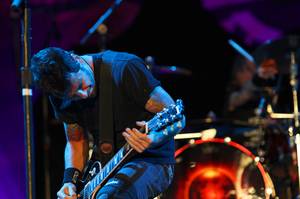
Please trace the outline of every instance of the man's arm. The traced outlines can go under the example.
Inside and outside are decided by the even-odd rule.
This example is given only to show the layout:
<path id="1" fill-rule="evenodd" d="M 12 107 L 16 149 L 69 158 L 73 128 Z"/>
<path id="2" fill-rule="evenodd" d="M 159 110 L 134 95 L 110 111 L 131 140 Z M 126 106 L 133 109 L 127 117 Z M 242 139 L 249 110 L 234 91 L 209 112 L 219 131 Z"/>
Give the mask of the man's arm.
<path id="1" fill-rule="evenodd" d="M 66 138 L 66 144 L 64 156 L 65 160 L 65 171 L 68 169 L 75 169 L 81 171 L 82 171 L 84 167 L 88 157 L 88 141 L 86 133 L 83 128 L 79 125 L 75 123 L 76 124 L 68 124 L 64 123 L 64 126 Z M 61 188 L 57 193 L 57 195 L 59 199 L 76 198 L 76 189 L 75 185 L 67 180 L 67 182 L 64 182 L 63 186 Z M 66 180 L 65 178 L 64 181 Z"/>
<path id="2" fill-rule="evenodd" d="M 64 158 L 65 156 L 65 168 L 75 168 L 81 171 L 82 171 L 84 167 L 88 157 L 88 141 L 86 133 L 83 128 L 79 125 L 75 123 L 73 124 L 68 124 L 64 123 L 65 132 L 66 136 L 66 141 L 65 153 Z"/>
<path id="3" fill-rule="evenodd" d="M 150 97 L 145 106 L 145 109 L 149 111 L 149 112 L 156 113 L 162 111 L 164 107 L 165 108 L 171 105 L 171 104 L 175 104 L 174 100 L 172 98 L 162 87 L 158 86 L 151 92 Z"/>
<path id="4" fill-rule="evenodd" d="M 245 104 L 255 97 L 255 93 L 256 89 L 255 85 L 250 81 L 246 81 L 248 82 L 245 82 L 241 89 L 238 91 L 234 91 L 231 93 L 230 94 L 228 98 L 228 110 L 230 111 L 234 111 L 236 108 Z"/>
<path id="5" fill-rule="evenodd" d="M 132 129 L 126 128 L 126 131 L 122 133 L 126 140 L 137 152 L 141 153 L 146 149 L 150 147 L 150 145 L 154 146 L 159 145 L 162 141 L 171 137 L 180 131 L 185 125 L 185 116 L 183 119 L 171 125 L 160 132 L 150 132 L 149 135 L 143 134 L 134 128 Z M 154 89 L 150 95 L 150 97 L 145 106 L 145 109 L 152 113 L 156 113 L 161 111 L 165 108 L 170 106 L 171 104 L 175 104 L 173 99 L 171 97 L 162 87 L 159 86 Z M 142 126 L 145 124 L 142 122 L 137 122 L 137 125 Z"/>

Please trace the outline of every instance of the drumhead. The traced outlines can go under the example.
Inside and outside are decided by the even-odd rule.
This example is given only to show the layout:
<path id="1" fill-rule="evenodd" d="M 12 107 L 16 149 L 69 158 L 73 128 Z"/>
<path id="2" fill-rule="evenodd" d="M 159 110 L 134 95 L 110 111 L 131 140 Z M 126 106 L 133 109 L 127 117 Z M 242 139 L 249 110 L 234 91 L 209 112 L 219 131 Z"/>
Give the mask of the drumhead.
<path id="1" fill-rule="evenodd" d="M 261 163 L 259 162 L 259 158 L 253 155 L 252 152 L 245 147 L 237 143 L 230 140 L 230 138 L 213 138 L 215 139 L 203 140 L 197 140 L 185 145 L 177 150 L 175 154 L 176 160 L 174 180 L 170 187 L 162 198 L 194 199 L 198 198 L 213 199 L 253 198 L 268 198 L 275 196 L 275 192 L 273 184 L 268 174 Z"/>

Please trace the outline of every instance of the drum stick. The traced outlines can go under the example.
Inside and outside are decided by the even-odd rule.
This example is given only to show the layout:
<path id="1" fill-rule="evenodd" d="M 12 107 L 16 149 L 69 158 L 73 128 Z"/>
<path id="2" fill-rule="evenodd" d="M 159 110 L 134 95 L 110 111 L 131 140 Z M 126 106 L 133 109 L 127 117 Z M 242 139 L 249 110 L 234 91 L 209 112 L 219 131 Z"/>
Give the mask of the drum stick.
<path id="1" fill-rule="evenodd" d="M 205 140 L 207 139 L 211 139 L 214 138 L 217 132 L 216 129 L 212 128 L 211 129 L 207 129 L 200 132 L 187 133 L 183 133 L 177 134 L 174 138 L 175 140 L 180 139 L 188 139 L 201 138 Z"/>
<path id="2" fill-rule="evenodd" d="M 231 39 L 229 39 L 228 42 L 236 51 L 248 60 L 253 63 L 255 63 L 254 57 L 249 53 L 241 47 L 241 46 Z"/>

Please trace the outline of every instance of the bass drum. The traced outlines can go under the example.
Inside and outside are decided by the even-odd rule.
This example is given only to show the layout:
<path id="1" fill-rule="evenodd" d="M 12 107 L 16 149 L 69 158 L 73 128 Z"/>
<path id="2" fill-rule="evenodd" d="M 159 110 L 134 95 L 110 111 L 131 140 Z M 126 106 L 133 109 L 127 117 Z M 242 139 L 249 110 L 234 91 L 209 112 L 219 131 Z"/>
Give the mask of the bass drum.
<path id="1" fill-rule="evenodd" d="M 185 145 L 177 150 L 175 154 L 176 160 L 174 180 L 167 191 L 163 195 L 161 198 L 178 199 L 255 199 L 264 198 L 269 199 L 275 197 L 275 192 L 273 184 L 268 174 L 264 169 L 258 158 L 251 153 L 247 148 L 233 141 L 229 138 L 217 138 L 206 140 L 197 140 Z"/>

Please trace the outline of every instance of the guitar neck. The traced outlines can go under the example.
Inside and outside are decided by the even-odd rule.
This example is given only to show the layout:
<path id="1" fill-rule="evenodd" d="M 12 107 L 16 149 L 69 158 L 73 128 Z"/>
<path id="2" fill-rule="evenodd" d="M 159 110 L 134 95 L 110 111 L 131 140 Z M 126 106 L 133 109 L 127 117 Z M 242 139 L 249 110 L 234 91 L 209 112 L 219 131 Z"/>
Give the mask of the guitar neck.
<path id="1" fill-rule="evenodd" d="M 116 170 L 126 162 L 131 156 L 135 154 L 135 151 L 131 148 L 129 144 L 126 143 L 113 157 L 104 167 L 89 183 L 85 185 L 84 189 L 81 191 L 79 195 L 84 197 L 82 198 L 90 198 L 84 196 L 90 196 L 106 183 L 109 178 L 114 174 Z M 157 123 L 158 119 L 155 117 L 148 121 L 146 125 L 149 132 Z"/>

